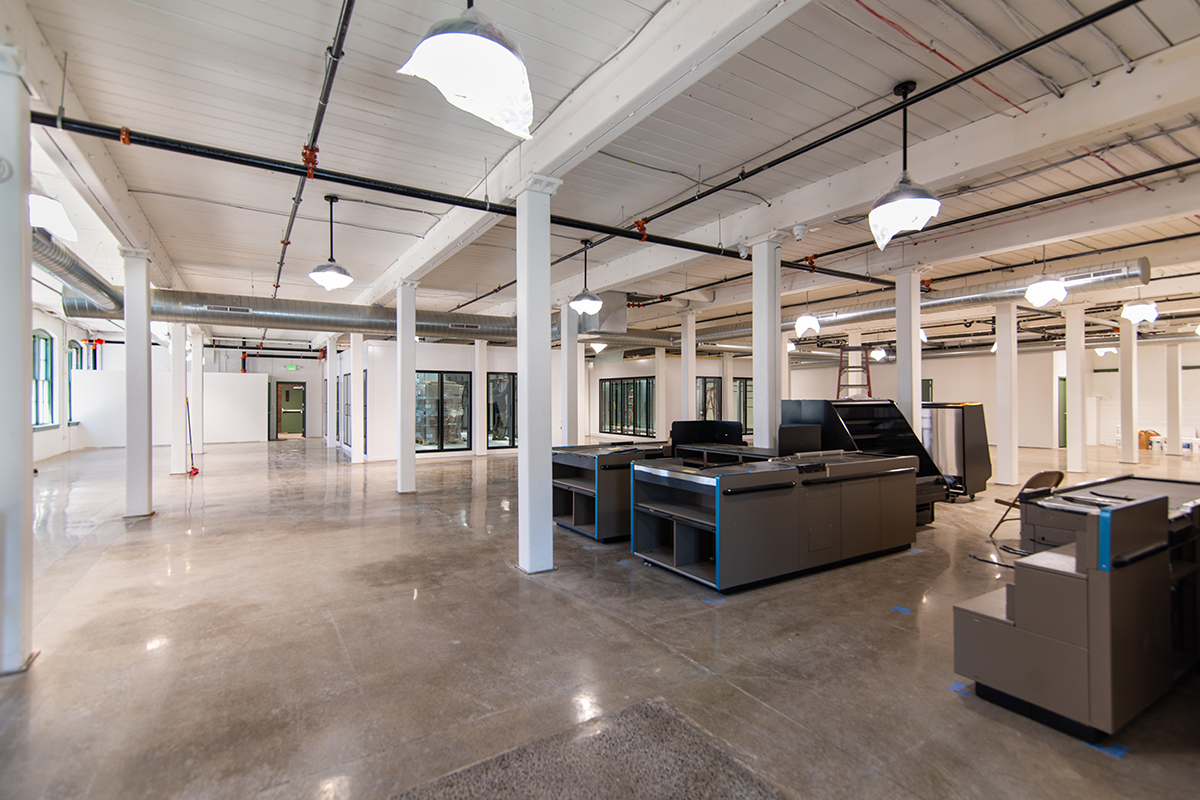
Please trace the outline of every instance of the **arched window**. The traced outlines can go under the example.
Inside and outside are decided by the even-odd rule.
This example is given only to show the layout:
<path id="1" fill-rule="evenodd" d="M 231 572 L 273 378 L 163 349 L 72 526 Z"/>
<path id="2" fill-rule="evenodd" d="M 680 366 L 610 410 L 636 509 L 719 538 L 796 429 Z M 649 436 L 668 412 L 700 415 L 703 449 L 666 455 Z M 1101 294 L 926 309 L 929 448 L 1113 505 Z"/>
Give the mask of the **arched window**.
<path id="1" fill-rule="evenodd" d="M 84 368 L 84 350 L 82 344 L 73 340 L 68 343 L 67 358 L 67 365 L 68 369 L 67 380 L 68 422 L 75 422 L 72 388 L 73 382 L 73 374 L 75 370 L 80 370 Z"/>
<path id="2" fill-rule="evenodd" d="M 54 423 L 53 348 L 53 339 L 45 330 L 36 330 L 33 334 L 33 374 L 32 397 L 32 421 L 34 425 L 48 425 Z"/>

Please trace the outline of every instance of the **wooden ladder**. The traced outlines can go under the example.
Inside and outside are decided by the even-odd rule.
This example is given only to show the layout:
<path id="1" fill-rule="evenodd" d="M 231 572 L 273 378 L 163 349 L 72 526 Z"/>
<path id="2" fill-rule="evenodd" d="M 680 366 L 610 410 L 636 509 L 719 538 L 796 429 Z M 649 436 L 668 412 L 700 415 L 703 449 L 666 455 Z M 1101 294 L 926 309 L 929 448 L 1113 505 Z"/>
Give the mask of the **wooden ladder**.
<path id="1" fill-rule="evenodd" d="M 843 390 L 846 390 L 845 398 L 859 393 L 865 389 L 866 397 L 872 397 L 870 370 L 870 361 L 867 346 L 847 346 L 840 349 L 839 367 L 835 399 L 843 399 Z M 851 365 L 849 357 L 852 352 L 860 353 L 861 357 L 860 365 L 856 366 Z"/>

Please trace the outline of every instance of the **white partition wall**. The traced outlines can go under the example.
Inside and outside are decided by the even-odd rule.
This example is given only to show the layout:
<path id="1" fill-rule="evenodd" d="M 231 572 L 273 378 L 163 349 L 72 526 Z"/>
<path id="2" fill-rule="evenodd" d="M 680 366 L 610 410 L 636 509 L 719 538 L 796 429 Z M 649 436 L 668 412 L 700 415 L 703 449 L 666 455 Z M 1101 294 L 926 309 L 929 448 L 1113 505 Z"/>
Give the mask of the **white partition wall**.
<path id="1" fill-rule="evenodd" d="M 697 360 L 696 347 L 696 315 L 693 311 L 682 315 L 681 355 L 680 359 L 681 391 L 680 420 L 693 420 L 697 419 L 696 395 Z"/>

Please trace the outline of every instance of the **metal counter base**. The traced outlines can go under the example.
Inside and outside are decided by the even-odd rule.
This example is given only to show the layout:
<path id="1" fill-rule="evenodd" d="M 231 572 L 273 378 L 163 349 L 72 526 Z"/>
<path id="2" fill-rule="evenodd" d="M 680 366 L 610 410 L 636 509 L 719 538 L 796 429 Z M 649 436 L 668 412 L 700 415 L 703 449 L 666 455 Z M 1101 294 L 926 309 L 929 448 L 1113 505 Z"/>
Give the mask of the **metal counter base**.
<path id="1" fill-rule="evenodd" d="M 714 562 L 677 566 L 664 560 L 664 555 L 669 558 L 671 554 L 658 555 L 652 551 L 634 553 L 647 565 L 665 569 L 710 587 L 723 594 L 730 594 L 760 587 L 769 584 L 789 580 L 819 573 L 832 569 L 839 568 L 908 550 L 912 547 L 911 543 L 902 545 L 784 574 L 765 578 L 758 581 L 739 585 L 735 587 L 718 588 L 716 582 L 716 568 Z"/>
<path id="2" fill-rule="evenodd" d="M 975 693 L 977 697 L 1012 712 L 1028 718 L 1090 744 L 1098 744 L 1109 735 L 1106 732 L 1044 708 L 1028 701 L 977 682 L 975 686 Z"/>

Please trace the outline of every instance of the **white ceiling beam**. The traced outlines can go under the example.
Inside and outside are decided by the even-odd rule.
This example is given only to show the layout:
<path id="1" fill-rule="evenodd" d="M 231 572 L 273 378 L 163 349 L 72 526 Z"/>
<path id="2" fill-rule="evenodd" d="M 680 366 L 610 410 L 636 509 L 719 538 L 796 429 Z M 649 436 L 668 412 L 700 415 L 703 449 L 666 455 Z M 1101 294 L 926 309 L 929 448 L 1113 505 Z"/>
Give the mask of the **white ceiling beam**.
<path id="1" fill-rule="evenodd" d="M 936 190 L 958 186 L 1029 161 L 1049 152 L 1108 139 L 1128 130 L 1188 113 L 1200 105 L 1200 82 L 1194 79 L 1200 67 L 1200 40 L 1169 48 L 1141 62 L 1132 74 L 1119 67 L 1105 74 L 1097 88 L 1078 83 L 1061 99 L 1048 95 L 1027 105 L 1030 113 L 1013 117 L 1000 113 L 909 147 L 913 179 Z M 815 224 L 868 208 L 895 180 L 899 173 L 899 152 L 795 190 L 720 221 L 724 241 L 739 241 L 767 230 L 786 229 L 800 222 Z M 589 284 L 596 290 L 612 289 L 669 272 L 698 258 L 665 246 L 649 245 L 643 250 L 596 267 L 589 272 Z M 678 236 L 689 241 L 714 242 L 718 239 L 717 220 Z M 563 302 L 574 284 L 568 278 L 552 286 L 552 302 Z"/>
<path id="2" fill-rule="evenodd" d="M 88 136 L 75 136 L 55 129 L 33 126 L 33 136 L 121 245 L 150 251 L 150 280 L 158 288 L 186 289 L 186 285 L 137 201 L 130 192 L 104 142 Z M 3 38 L 6 44 L 19 46 L 25 66 L 25 81 L 31 92 L 30 109 L 55 114 L 63 84 L 63 72 L 53 52 L 25 3 L 18 0 L 0 0 L 0 14 L 4 19 Z M 90 118 L 68 80 L 63 103 L 67 116 L 85 120 Z"/>
<path id="3" fill-rule="evenodd" d="M 535 130 L 530 140 L 515 147 L 489 174 L 487 184 L 497 188 L 497 202 L 508 202 L 515 188 L 533 174 L 560 177 L 646 118 L 721 64 L 808 4 L 811 0 L 676 0 L 664 6 L 629 44 L 572 92 Z M 419 280 L 499 221 L 498 215 L 456 207 L 401 256 L 354 301 L 370 305 L 390 296 L 402 280 Z M 471 195 L 482 198 L 481 188 Z"/>

